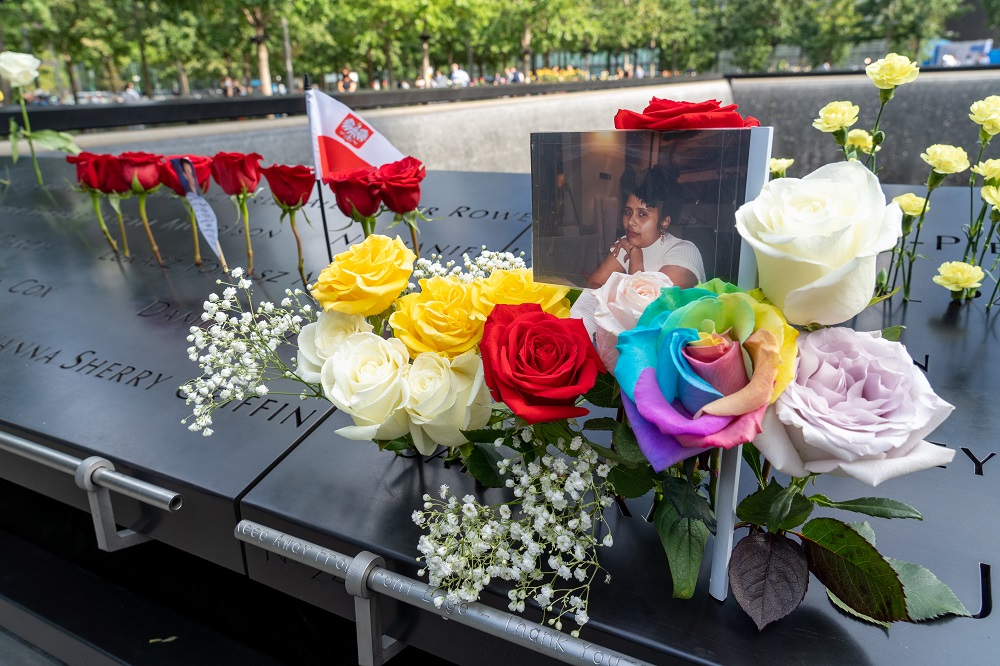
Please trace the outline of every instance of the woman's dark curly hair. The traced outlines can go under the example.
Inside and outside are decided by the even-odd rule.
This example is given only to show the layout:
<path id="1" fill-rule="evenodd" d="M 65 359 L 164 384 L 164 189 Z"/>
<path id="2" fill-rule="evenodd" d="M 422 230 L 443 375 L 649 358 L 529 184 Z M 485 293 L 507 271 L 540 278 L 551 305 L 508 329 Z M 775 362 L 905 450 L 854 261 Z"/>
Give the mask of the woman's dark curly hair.
<path id="1" fill-rule="evenodd" d="M 673 221 L 677 221 L 683 202 L 674 197 L 669 196 L 676 182 L 676 178 L 662 166 L 656 165 L 637 174 L 632 168 L 626 168 L 621 177 L 620 182 L 621 194 L 623 207 L 629 196 L 633 195 L 648 206 L 658 208 L 660 221 L 669 215 Z"/>

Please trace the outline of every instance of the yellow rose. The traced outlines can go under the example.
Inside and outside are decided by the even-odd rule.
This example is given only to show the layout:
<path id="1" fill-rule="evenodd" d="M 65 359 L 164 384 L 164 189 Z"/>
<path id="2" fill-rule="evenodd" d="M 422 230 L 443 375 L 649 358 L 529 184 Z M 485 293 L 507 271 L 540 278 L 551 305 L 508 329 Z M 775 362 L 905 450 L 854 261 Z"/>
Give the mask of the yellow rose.
<path id="1" fill-rule="evenodd" d="M 769 171 L 772 173 L 784 176 L 788 168 L 789 168 L 793 165 L 795 160 L 791 158 L 771 158 L 769 164 Z"/>
<path id="2" fill-rule="evenodd" d="M 517 270 L 495 270 L 485 280 L 476 280 L 472 286 L 473 301 L 477 309 L 485 320 L 496 304 L 515 305 L 525 303 L 538 303 L 544 311 L 562 318 L 570 317 L 570 303 L 566 296 L 571 288 L 534 282 L 530 268 Z"/>
<path id="3" fill-rule="evenodd" d="M 351 246 L 349 250 L 335 256 L 333 263 L 323 270 L 311 290 L 311 295 L 326 311 L 365 316 L 375 315 L 387 310 L 406 288 L 412 271 L 415 254 L 405 246 L 401 240 L 373 234 L 367 237 L 362 243 Z"/>
<path id="4" fill-rule="evenodd" d="M 1000 132 L 1000 96 L 992 95 L 972 104 L 970 108 L 971 112 L 969 118 L 982 127 L 986 134 L 992 137 Z"/>
<path id="5" fill-rule="evenodd" d="M 849 101 L 839 101 L 829 103 L 819 111 L 819 117 L 813 121 L 813 127 L 821 131 L 831 133 L 849 127 L 857 122 L 859 110 L 858 106 Z"/>
<path id="6" fill-rule="evenodd" d="M 984 201 L 1000 211 L 1000 187 L 996 186 L 984 186 L 981 190 L 981 196 Z"/>
<path id="7" fill-rule="evenodd" d="M 970 168 L 968 156 L 965 150 L 959 147 L 943 144 L 935 144 L 926 148 L 926 152 L 921 154 L 921 158 L 939 174 L 950 174 L 959 173 Z"/>
<path id="8" fill-rule="evenodd" d="M 990 159 L 982 162 L 971 168 L 973 172 L 983 177 L 987 184 L 1000 184 L 1000 159 Z"/>
<path id="9" fill-rule="evenodd" d="M 861 129 L 853 129 L 848 133 L 845 144 L 848 147 L 853 147 L 857 148 L 863 152 L 871 154 L 873 146 L 873 139 L 871 135 L 868 131 Z M 882 150 L 880 146 L 875 149 L 877 151 Z"/>
<path id="10" fill-rule="evenodd" d="M 917 65 L 909 60 L 906 56 L 891 53 L 883 58 L 867 66 L 866 73 L 878 88 L 886 90 L 914 81 L 917 77 L 919 72 Z"/>
<path id="11" fill-rule="evenodd" d="M 395 336 L 405 344 L 412 359 L 424 352 L 433 352 L 449 358 L 453 358 L 474 348 L 481 339 L 486 315 L 476 308 L 472 296 L 472 286 L 454 277 L 437 276 L 420 280 L 420 292 L 405 295 L 396 302 L 396 309 L 389 320 Z"/>
<path id="12" fill-rule="evenodd" d="M 942 263 L 938 270 L 939 274 L 933 278 L 933 282 L 952 291 L 959 291 L 981 287 L 985 272 L 979 267 L 963 262 L 954 261 Z"/>
<path id="13" fill-rule="evenodd" d="M 924 211 L 931 210 L 928 204 L 925 210 L 926 199 L 911 193 L 906 193 L 896 197 L 891 200 L 898 204 L 904 214 L 913 217 L 918 217 Z"/>

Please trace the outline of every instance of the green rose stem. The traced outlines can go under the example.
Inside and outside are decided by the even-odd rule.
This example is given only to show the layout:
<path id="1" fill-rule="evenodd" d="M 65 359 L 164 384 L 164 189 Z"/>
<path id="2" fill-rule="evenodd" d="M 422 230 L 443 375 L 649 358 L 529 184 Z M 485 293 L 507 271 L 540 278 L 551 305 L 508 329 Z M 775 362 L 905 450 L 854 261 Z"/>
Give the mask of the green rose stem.
<path id="1" fill-rule="evenodd" d="M 124 253 L 124 257 L 131 257 L 125 228 L 122 212 L 120 208 L 120 197 L 116 194 L 111 194 L 109 197 L 109 202 L 115 211 L 121 234 Z"/>
<path id="2" fill-rule="evenodd" d="M 413 249 L 417 259 L 421 258 L 420 257 L 419 245 L 417 235 L 417 230 L 415 225 L 408 225 L 410 227 Z"/>
<path id="3" fill-rule="evenodd" d="M 27 140 L 32 158 L 34 168 L 39 186 L 44 186 L 43 180 L 37 160 L 35 149 L 31 135 L 30 123 L 27 112 L 22 88 L 17 87 L 17 94 L 24 124 L 24 133 Z M 16 142 L 16 137 L 10 137 Z"/>
<path id="4" fill-rule="evenodd" d="M 873 141 L 872 151 L 864 164 L 874 173 L 876 166 L 876 149 L 881 141 L 876 142 L 875 138 L 878 131 L 881 117 L 885 107 L 892 98 L 894 94 L 894 88 L 890 89 L 880 89 L 879 93 L 880 101 L 880 106 L 871 134 Z"/>
<path id="5" fill-rule="evenodd" d="M 200 252 L 200 247 L 197 224 L 195 212 L 186 198 L 182 200 L 189 214 L 190 224 L 191 224 L 194 250 L 194 263 L 199 266 L 203 264 Z"/>
<path id="6" fill-rule="evenodd" d="M 928 178 L 927 185 L 928 187 L 924 205 L 917 223 L 917 227 L 912 245 L 912 249 L 907 252 L 908 265 L 904 270 L 903 282 L 904 302 L 910 301 L 910 291 L 912 284 L 912 278 L 913 268 L 917 255 L 917 249 L 928 203 L 932 191 L 942 183 L 946 175 L 932 170 Z"/>
<path id="7" fill-rule="evenodd" d="M 118 246 L 114 239 L 112 238 L 106 225 L 100 208 L 99 194 L 95 191 L 90 192 L 94 209 L 102 231 L 106 239 L 113 250 L 117 255 L 118 251 Z"/>
<path id="8" fill-rule="evenodd" d="M 296 227 L 295 214 L 297 209 L 293 208 L 288 210 L 291 229 L 296 240 L 298 255 L 298 268 L 304 288 L 308 283 L 304 271 L 304 260 L 301 239 Z"/>
<path id="9" fill-rule="evenodd" d="M 145 192 L 141 192 L 137 194 L 139 206 L 140 216 L 142 221 L 154 255 L 159 265 L 163 266 L 164 264 L 150 227 L 146 211 L 146 200 L 149 195 Z"/>
<path id="10" fill-rule="evenodd" d="M 717 500 L 718 480 L 721 462 L 721 451 L 718 447 L 711 450 L 709 461 L 709 484 L 708 488 L 710 501 L 713 512 L 716 508 Z"/>
<path id="11" fill-rule="evenodd" d="M 252 276 L 253 272 L 253 251 L 250 237 L 249 216 L 247 205 L 247 197 L 245 193 L 238 196 L 240 214 L 242 218 L 246 242 L 248 263 L 247 274 Z"/>
<path id="12" fill-rule="evenodd" d="M 893 252 L 888 272 L 892 274 L 892 283 L 886 293 L 890 293 L 895 290 L 898 277 L 903 256 L 905 252 L 906 243 L 912 228 L 914 216 L 904 214 L 902 218 L 902 234 L 899 240 L 898 246 L 893 248 Z"/>

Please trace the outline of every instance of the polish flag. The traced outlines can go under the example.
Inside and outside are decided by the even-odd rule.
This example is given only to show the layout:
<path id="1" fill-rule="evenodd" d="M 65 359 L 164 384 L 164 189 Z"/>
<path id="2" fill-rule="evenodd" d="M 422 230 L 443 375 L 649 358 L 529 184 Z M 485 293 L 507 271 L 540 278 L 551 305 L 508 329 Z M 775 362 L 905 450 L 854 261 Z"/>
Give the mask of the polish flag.
<path id="1" fill-rule="evenodd" d="M 335 99 L 317 90 L 310 89 L 305 92 L 317 180 L 321 180 L 330 174 L 355 168 L 376 167 L 403 159 L 404 155 L 385 138 L 348 107 Z"/>

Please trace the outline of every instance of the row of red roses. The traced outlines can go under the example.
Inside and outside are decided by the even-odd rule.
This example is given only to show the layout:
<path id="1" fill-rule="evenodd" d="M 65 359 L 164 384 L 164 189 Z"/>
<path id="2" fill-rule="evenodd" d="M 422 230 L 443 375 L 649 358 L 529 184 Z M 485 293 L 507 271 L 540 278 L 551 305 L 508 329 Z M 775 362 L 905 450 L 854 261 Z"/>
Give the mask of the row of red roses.
<path id="1" fill-rule="evenodd" d="M 295 212 L 307 203 L 316 181 L 312 167 L 277 165 L 261 168 L 262 156 L 256 153 L 237 153 L 221 152 L 212 157 L 193 155 L 164 156 L 145 152 L 126 152 L 119 155 L 85 153 L 66 158 L 77 167 L 77 182 L 83 190 L 91 193 L 102 230 L 112 248 L 117 252 L 117 246 L 107 229 L 100 212 L 97 195 L 108 195 L 118 215 L 126 257 L 129 253 L 118 199 L 135 194 L 138 198 L 141 216 L 156 260 L 163 264 L 145 213 L 145 197 L 162 185 L 184 198 L 186 193 L 173 165 L 179 160 L 186 160 L 191 164 L 200 194 L 207 193 L 212 178 L 231 197 L 240 212 L 247 241 L 248 273 L 253 273 L 253 253 L 250 241 L 247 198 L 255 194 L 262 176 L 266 179 L 275 201 L 289 217 L 298 248 L 300 274 L 305 282 L 301 244 L 295 225 Z M 375 216 L 386 209 L 411 223 L 420 199 L 420 184 L 426 173 L 424 166 L 412 156 L 377 168 L 369 167 L 335 173 L 323 179 L 333 190 L 338 207 L 343 214 L 361 222 L 367 235 L 373 230 Z M 196 221 L 193 210 L 187 205 L 191 219 L 196 263 L 201 264 Z"/>

